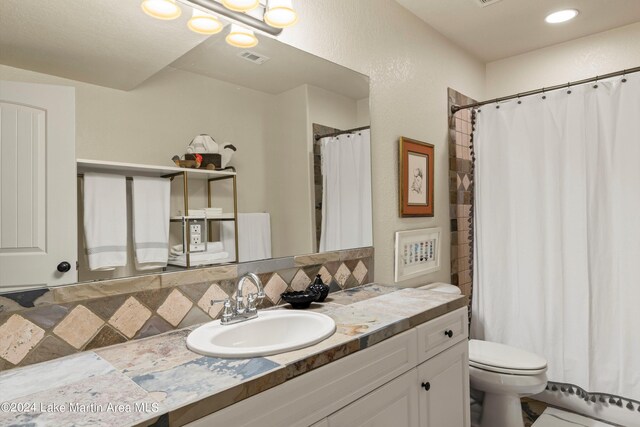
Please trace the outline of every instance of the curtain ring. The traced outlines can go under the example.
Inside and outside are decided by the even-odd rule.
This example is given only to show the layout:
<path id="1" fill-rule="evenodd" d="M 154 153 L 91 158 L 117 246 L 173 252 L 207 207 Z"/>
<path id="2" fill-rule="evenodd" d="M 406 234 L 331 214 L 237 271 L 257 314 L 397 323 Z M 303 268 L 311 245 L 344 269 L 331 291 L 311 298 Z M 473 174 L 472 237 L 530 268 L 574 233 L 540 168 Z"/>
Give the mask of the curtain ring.
<path id="1" fill-rule="evenodd" d="M 518 92 L 517 96 L 517 100 L 518 98 L 517 104 L 521 104 L 522 102 L 520 99 L 520 95 Z"/>
<path id="2" fill-rule="evenodd" d="M 623 70 L 623 76 L 622 83 L 626 83 L 627 82 L 626 75 L 626 70 L 627 69 Z"/>
<path id="3" fill-rule="evenodd" d="M 545 100 L 546 98 L 545 89 L 543 86 L 542 91 L 542 95 L 543 93 L 542 99 Z"/>
<path id="4" fill-rule="evenodd" d="M 594 89 L 597 89 L 598 87 L 598 83 L 597 85 L 599 77 L 600 76 L 596 76 L 595 83 L 593 86 Z"/>
<path id="5" fill-rule="evenodd" d="M 572 92 L 570 88 L 571 86 L 569 81 L 567 84 L 567 94 L 571 94 Z"/>

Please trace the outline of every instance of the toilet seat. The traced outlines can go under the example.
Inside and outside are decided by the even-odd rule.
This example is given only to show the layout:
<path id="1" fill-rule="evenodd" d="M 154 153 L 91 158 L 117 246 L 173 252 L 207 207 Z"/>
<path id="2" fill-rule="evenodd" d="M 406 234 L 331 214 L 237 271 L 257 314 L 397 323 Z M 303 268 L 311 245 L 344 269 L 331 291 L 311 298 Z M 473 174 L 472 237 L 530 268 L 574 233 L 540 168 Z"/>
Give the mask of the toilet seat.
<path id="1" fill-rule="evenodd" d="M 505 374 L 528 376 L 537 375 L 546 372 L 547 368 L 547 361 L 543 358 L 535 354 L 513 347 L 498 343 L 476 340 L 469 340 L 469 362 L 470 366 L 487 371 Z"/>

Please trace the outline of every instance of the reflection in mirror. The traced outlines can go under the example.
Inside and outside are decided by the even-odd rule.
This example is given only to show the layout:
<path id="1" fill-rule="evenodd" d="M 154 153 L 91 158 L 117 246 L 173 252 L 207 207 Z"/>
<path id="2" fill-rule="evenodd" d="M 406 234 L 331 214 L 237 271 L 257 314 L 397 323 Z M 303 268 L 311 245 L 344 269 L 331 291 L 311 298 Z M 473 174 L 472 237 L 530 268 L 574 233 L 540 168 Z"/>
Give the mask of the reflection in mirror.
<path id="1" fill-rule="evenodd" d="M 126 2 L 116 8 L 97 2 L 73 2 L 73 9 L 54 7 L 36 0 L 6 0 L 1 9 L 30 19 L 7 19 L 0 30 L 0 80 L 26 83 L 36 93 L 40 84 L 70 87 L 75 89 L 75 150 L 78 168 L 74 184 L 65 184 L 58 191 L 77 192 L 77 244 L 70 242 L 78 261 L 78 281 L 108 279 L 198 266 L 247 261 L 372 245 L 368 77 L 259 34 L 259 45 L 243 50 L 224 43 L 225 31 L 207 37 L 187 30 L 191 10 L 172 21 L 157 21 L 142 12 L 138 1 Z M 0 261 L 5 265 L 8 251 L 16 250 L 16 245 L 3 239 L 0 248 Z M 192 165 L 199 162 L 202 169 L 183 177 L 177 165 Z M 15 277 L 5 273 L 0 288 L 20 283 Z M 20 286 L 54 284 L 46 273 L 43 279 Z M 120 177 L 116 184 L 101 180 L 101 174 Z M 2 210 L 2 227 L 14 227 Z M 21 174 L 16 172 L 14 186 L 20 189 Z M 75 259 L 70 256 L 55 261 L 74 263 Z M 3 151 L 10 142 L 3 136 Z M 16 171 L 27 167 L 18 161 Z M 148 183 L 138 177 L 153 177 Z"/>

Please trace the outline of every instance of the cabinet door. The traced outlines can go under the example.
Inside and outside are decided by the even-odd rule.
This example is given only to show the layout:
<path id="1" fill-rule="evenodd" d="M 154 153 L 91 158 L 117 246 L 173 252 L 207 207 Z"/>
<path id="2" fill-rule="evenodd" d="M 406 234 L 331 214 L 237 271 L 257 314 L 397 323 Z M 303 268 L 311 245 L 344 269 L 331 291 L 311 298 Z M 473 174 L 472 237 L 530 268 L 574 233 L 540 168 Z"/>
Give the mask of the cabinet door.
<path id="1" fill-rule="evenodd" d="M 354 402 L 329 417 L 329 427 L 356 427 L 360 426 L 373 427 L 419 427 L 418 393 L 419 389 L 417 371 L 415 368 Z"/>
<path id="2" fill-rule="evenodd" d="M 77 259 L 75 121 L 75 89 L 70 87 L 0 81 L 0 287 L 3 291 L 23 289 L 36 286 L 65 284 L 77 281 L 76 264 Z"/>
<path id="3" fill-rule="evenodd" d="M 422 387 L 419 393 L 420 409 L 420 427 L 470 427 L 469 388 L 468 359 L 468 341 L 465 340 L 418 366 L 419 381 Z"/>

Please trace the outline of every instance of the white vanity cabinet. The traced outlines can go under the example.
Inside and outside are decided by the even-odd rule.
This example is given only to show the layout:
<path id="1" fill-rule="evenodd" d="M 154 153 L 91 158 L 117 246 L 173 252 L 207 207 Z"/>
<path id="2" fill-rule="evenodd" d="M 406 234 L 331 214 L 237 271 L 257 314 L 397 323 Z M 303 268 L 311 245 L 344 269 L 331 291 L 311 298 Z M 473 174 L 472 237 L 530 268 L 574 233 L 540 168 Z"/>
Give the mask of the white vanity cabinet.
<path id="1" fill-rule="evenodd" d="M 469 394 L 467 308 L 462 308 L 451 312 L 348 356 L 330 363 L 191 423 L 189 427 L 205 427 L 215 425 L 293 427 L 345 427 L 360 426 L 383 427 L 468 427 L 470 423 Z"/>

